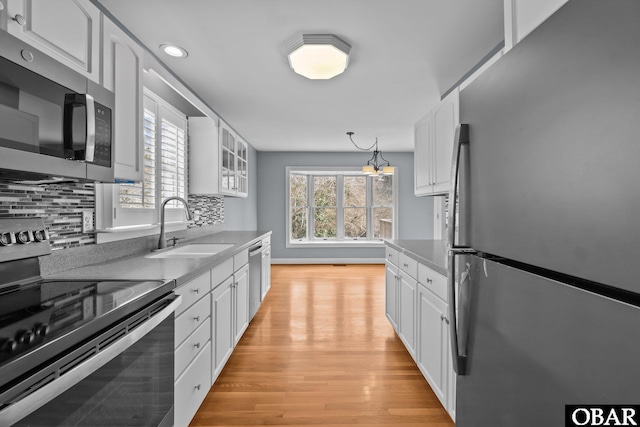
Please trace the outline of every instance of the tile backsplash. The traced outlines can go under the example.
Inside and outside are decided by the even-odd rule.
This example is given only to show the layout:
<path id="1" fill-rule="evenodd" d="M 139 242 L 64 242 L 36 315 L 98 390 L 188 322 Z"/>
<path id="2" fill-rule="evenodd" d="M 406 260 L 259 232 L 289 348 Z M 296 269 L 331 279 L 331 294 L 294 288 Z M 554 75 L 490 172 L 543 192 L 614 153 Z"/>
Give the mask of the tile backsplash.
<path id="1" fill-rule="evenodd" d="M 86 211 L 95 215 L 96 205 L 94 187 L 94 183 L 68 183 L 37 185 L 26 185 L 0 182 L 0 218 L 33 217 L 42 217 L 49 231 L 52 250 L 95 244 L 95 237 L 93 233 L 82 233 L 82 212 Z M 224 198 L 215 196 L 190 195 L 188 200 L 194 214 L 194 223 L 190 224 L 190 228 L 200 227 L 218 224 L 222 224 L 224 220 Z"/>
<path id="2" fill-rule="evenodd" d="M 221 224 L 224 222 L 224 197 L 220 196 L 202 195 L 188 195 L 188 201 L 193 217 L 193 222 L 189 224 L 189 228 L 201 227 L 210 225 Z"/>
<path id="3" fill-rule="evenodd" d="M 90 183 L 73 183 L 38 185 L 22 185 L 6 183 L 0 183 L 0 218 L 33 217 L 42 217 L 49 231 L 52 250 L 91 244 L 95 244 L 95 238 L 93 234 L 82 233 L 82 212 L 87 211 L 95 214 L 95 200 L 94 185 Z"/>

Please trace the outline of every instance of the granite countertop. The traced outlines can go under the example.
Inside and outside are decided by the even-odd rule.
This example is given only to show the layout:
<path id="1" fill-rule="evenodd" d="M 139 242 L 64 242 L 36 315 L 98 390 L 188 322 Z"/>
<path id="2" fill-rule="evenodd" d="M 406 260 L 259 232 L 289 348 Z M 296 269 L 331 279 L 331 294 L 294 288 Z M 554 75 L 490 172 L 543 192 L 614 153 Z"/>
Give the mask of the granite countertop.
<path id="1" fill-rule="evenodd" d="M 271 231 L 224 231 L 185 241 L 181 241 L 176 247 L 183 246 L 187 244 L 216 243 L 234 244 L 234 246 L 219 253 L 208 257 L 196 258 L 146 258 L 152 253 L 148 251 L 116 259 L 43 276 L 46 279 L 89 280 L 157 280 L 165 281 L 176 280 L 176 286 L 182 285 L 236 254 L 248 248 L 261 239 L 271 234 Z"/>
<path id="2" fill-rule="evenodd" d="M 385 240 L 386 244 L 407 255 L 437 272 L 443 275 L 447 276 L 447 246 L 446 241 L 442 240 Z"/>

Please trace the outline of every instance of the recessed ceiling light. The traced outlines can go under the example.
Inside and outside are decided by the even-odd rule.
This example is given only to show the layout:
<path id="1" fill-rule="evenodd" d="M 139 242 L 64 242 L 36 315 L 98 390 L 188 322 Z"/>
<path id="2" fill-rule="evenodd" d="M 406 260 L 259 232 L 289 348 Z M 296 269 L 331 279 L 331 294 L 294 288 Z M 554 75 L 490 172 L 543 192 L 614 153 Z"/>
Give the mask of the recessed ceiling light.
<path id="1" fill-rule="evenodd" d="M 330 79 L 344 72 L 348 65 L 351 46 L 334 35 L 320 35 L 316 34 L 310 35 L 305 34 L 291 44 L 287 50 L 289 62 L 292 69 L 297 73 L 310 79 Z"/>
<path id="2" fill-rule="evenodd" d="M 165 44 L 160 45 L 160 49 L 168 55 L 179 58 L 184 58 L 188 56 L 188 52 L 183 48 L 179 46 L 167 43 Z"/>

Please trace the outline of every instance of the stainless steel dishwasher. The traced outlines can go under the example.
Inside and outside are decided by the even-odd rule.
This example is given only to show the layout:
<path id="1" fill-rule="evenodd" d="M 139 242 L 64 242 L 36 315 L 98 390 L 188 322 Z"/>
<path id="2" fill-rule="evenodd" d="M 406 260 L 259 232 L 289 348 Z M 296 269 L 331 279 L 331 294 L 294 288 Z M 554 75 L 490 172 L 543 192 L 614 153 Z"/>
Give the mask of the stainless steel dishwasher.
<path id="1" fill-rule="evenodd" d="M 259 242 L 249 249 L 249 309 L 249 320 L 253 319 L 261 303 L 261 289 L 263 277 L 262 276 L 264 271 L 262 266 L 263 258 L 263 253 L 266 248 L 262 246 L 262 242 Z"/>

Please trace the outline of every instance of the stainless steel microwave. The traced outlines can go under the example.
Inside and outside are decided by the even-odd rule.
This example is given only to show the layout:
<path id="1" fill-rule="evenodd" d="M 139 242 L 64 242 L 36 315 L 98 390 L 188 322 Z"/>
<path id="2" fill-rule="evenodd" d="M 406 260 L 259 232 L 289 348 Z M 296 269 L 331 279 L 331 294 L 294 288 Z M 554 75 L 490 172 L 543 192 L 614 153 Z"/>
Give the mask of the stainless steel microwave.
<path id="1" fill-rule="evenodd" d="M 113 182 L 113 122 L 115 97 L 113 93 L 4 31 L 0 31 L 0 177 L 19 180 L 23 179 L 34 180 L 60 177 L 91 181 Z"/>

